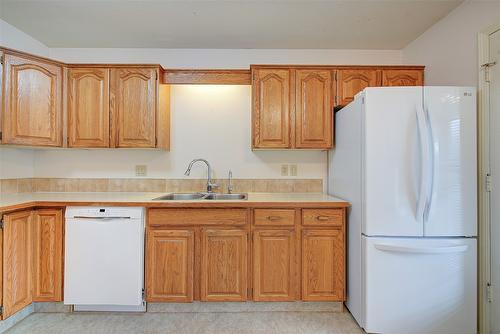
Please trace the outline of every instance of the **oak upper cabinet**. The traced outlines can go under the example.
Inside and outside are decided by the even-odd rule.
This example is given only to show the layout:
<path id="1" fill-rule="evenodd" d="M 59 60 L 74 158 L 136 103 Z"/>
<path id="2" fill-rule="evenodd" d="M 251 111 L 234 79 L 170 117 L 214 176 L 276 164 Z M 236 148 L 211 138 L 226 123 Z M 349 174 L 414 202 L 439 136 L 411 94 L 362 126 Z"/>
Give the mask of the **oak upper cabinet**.
<path id="1" fill-rule="evenodd" d="M 149 230 L 147 236 L 146 259 L 146 300 L 149 302 L 189 302 L 193 301 L 193 289 L 194 279 L 193 275 L 194 261 L 194 230 L 190 229 L 184 229 L 180 230 Z"/>
<path id="2" fill-rule="evenodd" d="M 291 119 L 290 96 L 290 69 L 262 69 L 258 68 L 252 70 L 253 100 L 252 124 L 253 128 L 253 148 L 290 148 L 291 144 Z"/>
<path id="3" fill-rule="evenodd" d="M 63 217 L 62 210 L 58 209 L 41 209 L 33 212 L 34 235 L 33 272 L 33 301 L 49 301 L 53 302 L 62 301 L 63 254 Z"/>
<path id="4" fill-rule="evenodd" d="M 253 238 L 253 299 L 256 301 L 290 301 L 296 299 L 296 287 L 297 281 L 296 277 L 295 234 L 294 230 L 255 230 Z"/>
<path id="5" fill-rule="evenodd" d="M 302 241 L 302 299 L 305 301 L 342 301 L 346 298 L 344 297 L 345 271 L 344 234 L 342 229 L 315 230 L 307 230 L 303 230 Z"/>
<path id="6" fill-rule="evenodd" d="M 109 147 L 110 127 L 109 101 L 110 78 L 110 69 L 106 68 L 70 68 L 68 71 L 67 107 L 68 113 L 68 147 Z"/>
<path id="7" fill-rule="evenodd" d="M 368 87 L 372 87 L 381 86 L 381 70 L 371 69 L 340 69 L 336 71 L 336 105 L 346 105 L 354 100 L 354 96 L 365 88 Z"/>
<path id="8" fill-rule="evenodd" d="M 13 213 L 4 216 L 3 238 L 3 265 L 2 272 L 3 285 L 2 289 L 3 299 L 3 319 L 5 319 L 32 303 L 33 298 L 32 291 L 33 284 L 32 281 L 33 278 L 32 271 L 33 246 L 32 211 L 21 211 Z"/>
<path id="9" fill-rule="evenodd" d="M 332 147 L 332 139 L 333 125 L 332 116 L 333 112 L 332 95 L 332 72 L 328 70 L 296 69 L 295 92 L 295 136 L 296 140 L 295 145 L 296 148 L 326 149 Z"/>
<path id="10" fill-rule="evenodd" d="M 247 297 L 247 231 L 236 229 L 217 229 L 202 229 L 201 240 L 201 247 L 200 296 L 202 301 L 245 301 Z"/>
<path id="11" fill-rule="evenodd" d="M 157 80 L 158 76 L 158 68 L 111 68 L 111 110 L 114 123 L 113 146 L 120 148 L 152 148 L 156 147 L 156 120 L 158 88 Z"/>
<path id="12" fill-rule="evenodd" d="M 414 69 L 416 70 L 406 69 L 384 69 L 382 72 L 382 86 L 419 86 L 423 85 L 423 77 L 424 73 L 422 68 L 422 70 Z"/>
<path id="13" fill-rule="evenodd" d="M 62 146 L 62 67 L 55 63 L 6 53 L 4 57 L 3 112 L 2 135 L 2 144 L 8 144 L 28 145 L 35 146 Z"/>

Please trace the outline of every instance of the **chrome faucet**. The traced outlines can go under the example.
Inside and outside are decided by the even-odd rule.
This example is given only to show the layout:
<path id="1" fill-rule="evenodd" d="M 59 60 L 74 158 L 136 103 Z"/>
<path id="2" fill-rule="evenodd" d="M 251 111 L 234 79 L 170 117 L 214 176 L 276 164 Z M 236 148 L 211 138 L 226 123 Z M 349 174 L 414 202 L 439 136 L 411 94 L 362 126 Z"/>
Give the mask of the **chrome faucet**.
<path id="1" fill-rule="evenodd" d="M 207 193 L 212 193 L 214 188 L 218 188 L 218 185 L 212 182 L 212 176 L 211 178 L 212 171 L 211 167 L 208 161 L 204 159 L 195 159 L 190 162 L 188 167 L 184 174 L 184 175 L 189 176 L 191 171 L 192 166 L 197 162 L 204 162 L 207 166 L 207 175 L 208 173 L 207 180 Z"/>
<path id="2" fill-rule="evenodd" d="M 233 186 L 232 181 L 233 175 L 231 170 L 229 170 L 228 177 L 228 188 L 227 190 L 229 194 L 231 194 L 233 190 Z"/>

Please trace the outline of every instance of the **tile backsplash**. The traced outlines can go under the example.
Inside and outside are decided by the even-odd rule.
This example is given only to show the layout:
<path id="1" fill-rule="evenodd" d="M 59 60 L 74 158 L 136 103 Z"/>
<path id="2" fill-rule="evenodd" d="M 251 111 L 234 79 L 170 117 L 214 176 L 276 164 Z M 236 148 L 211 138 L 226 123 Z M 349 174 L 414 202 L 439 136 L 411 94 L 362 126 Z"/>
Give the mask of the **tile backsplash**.
<path id="1" fill-rule="evenodd" d="M 0 192 L 4 194 L 38 192 L 183 192 L 204 191 L 206 187 L 206 179 L 148 179 L 126 178 L 23 178 L 21 179 L 4 179 L 0 180 Z M 323 192 L 323 179 L 233 179 L 233 192 L 271 192 L 280 193 L 295 192 L 299 193 L 310 192 Z M 213 181 L 220 186 L 216 191 L 221 192 L 227 192 L 227 179 L 217 179 Z"/>

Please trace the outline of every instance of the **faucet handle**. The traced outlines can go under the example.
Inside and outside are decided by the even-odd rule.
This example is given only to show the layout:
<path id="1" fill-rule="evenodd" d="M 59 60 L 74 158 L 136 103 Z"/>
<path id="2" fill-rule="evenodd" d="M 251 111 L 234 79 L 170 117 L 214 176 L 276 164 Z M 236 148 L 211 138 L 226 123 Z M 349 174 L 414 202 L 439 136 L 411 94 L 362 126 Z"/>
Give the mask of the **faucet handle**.
<path id="1" fill-rule="evenodd" d="M 208 183 L 207 184 L 207 192 L 213 192 L 213 190 L 219 188 L 219 185 L 215 183 L 210 182 Z"/>

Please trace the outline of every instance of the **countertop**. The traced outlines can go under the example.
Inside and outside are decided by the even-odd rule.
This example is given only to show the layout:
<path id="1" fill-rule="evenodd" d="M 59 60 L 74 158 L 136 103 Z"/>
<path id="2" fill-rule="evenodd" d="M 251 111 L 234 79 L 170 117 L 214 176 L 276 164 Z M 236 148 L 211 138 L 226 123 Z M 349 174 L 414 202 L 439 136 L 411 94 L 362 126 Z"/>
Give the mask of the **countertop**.
<path id="1" fill-rule="evenodd" d="M 153 199 L 166 193 L 140 192 L 125 193 L 119 192 L 81 192 L 77 193 L 67 192 L 56 193 L 58 192 L 43 193 L 39 192 L 37 193 L 9 194 L 0 194 L 0 212 L 4 212 L 21 209 L 40 206 L 49 207 L 57 207 L 77 205 L 121 206 L 170 207 L 281 207 L 348 207 L 350 204 L 344 200 L 321 193 L 248 193 L 248 200 L 192 200 L 158 201 Z"/>

